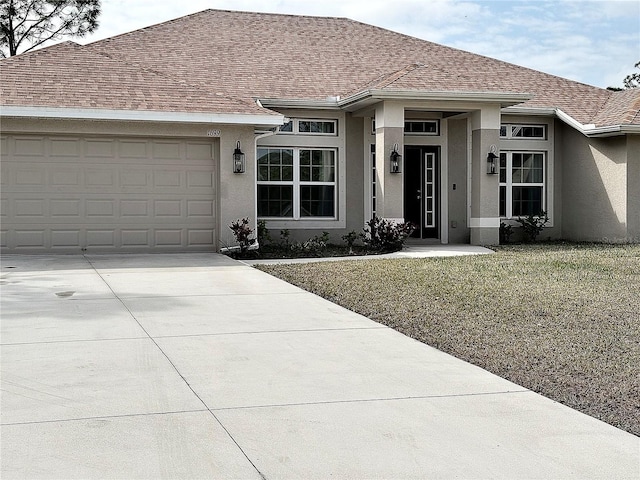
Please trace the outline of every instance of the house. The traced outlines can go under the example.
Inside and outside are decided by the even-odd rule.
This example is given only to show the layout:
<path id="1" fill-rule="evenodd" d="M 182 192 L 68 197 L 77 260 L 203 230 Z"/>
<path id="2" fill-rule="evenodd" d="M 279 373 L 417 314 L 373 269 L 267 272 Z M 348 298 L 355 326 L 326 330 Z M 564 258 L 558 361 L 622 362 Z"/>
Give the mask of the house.
<path id="1" fill-rule="evenodd" d="M 228 225 L 238 218 L 264 219 L 271 230 L 289 229 L 293 238 L 305 239 L 327 230 L 335 241 L 349 231 L 359 231 L 372 216 L 416 223 L 416 237 L 442 243 L 498 244 L 500 223 L 543 210 L 551 217 L 542 237 L 589 241 L 640 242 L 640 89 L 612 92 L 346 19 L 208 10 L 86 45 L 66 42 L 1 61 L 2 245 L 3 252 L 213 251 L 235 243 Z"/>

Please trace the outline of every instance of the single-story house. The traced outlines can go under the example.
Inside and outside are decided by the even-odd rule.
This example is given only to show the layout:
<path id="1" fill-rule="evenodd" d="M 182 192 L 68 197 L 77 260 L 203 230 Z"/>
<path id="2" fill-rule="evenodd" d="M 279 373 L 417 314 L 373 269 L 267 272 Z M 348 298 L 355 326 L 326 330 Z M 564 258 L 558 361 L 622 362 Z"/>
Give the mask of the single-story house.
<path id="1" fill-rule="evenodd" d="M 589 241 L 640 242 L 640 89 L 613 92 L 347 19 L 208 10 L 85 45 L 66 42 L 1 61 L 2 252 L 112 252 L 215 251 L 235 243 L 229 223 L 247 216 L 254 227 L 261 218 L 272 232 L 288 229 L 292 238 L 305 239 L 327 230 L 335 241 L 350 231 L 359 231 L 372 216 L 417 224 L 416 237 L 438 243 L 498 244 L 500 223 L 545 210 L 551 218 L 541 237 Z"/>

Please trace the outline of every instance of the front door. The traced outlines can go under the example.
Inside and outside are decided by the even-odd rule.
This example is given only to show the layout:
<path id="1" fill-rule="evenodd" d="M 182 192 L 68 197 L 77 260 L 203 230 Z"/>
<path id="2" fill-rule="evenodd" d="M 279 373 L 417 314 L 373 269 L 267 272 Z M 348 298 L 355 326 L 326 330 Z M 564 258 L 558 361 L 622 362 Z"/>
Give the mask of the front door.
<path id="1" fill-rule="evenodd" d="M 439 224 L 439 164 L 438 147 L 414 146 L 405 146 L 404 177 L 404 213 L 405 221 L 409 221 L 418 227 L 411 237 L 417 238 L 438 238 Z"/>

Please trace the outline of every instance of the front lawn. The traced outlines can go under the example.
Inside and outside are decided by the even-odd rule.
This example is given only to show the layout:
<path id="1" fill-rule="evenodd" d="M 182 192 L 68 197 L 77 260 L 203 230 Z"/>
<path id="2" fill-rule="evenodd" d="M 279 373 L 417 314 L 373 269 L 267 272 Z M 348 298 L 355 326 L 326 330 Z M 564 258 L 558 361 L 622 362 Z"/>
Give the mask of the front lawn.
<path id="1" fill-rule="evenodd" d="M 495 255 L 418 259 L 380 259 L 288 265 L 261 265 L 261 269 L 448 353 L 477 365 L 516 383 L 632 433 L 640 436 L 640 245 L 617 246 L 565 243 L 500 247 Z"/>

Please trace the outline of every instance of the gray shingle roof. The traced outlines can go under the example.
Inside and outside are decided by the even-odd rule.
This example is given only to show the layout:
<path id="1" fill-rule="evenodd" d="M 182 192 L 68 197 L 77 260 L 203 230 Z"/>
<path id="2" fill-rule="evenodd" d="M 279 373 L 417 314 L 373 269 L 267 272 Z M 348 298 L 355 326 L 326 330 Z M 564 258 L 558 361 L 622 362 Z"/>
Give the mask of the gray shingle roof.
<path id="1" fill-rule="evenodd" d="M 609 91 L 482 56 L 451 48 L 343 18 L 299 16 L 213 10 L 201 12 L 80 47 L 60 46 L 53 53 L 50 48 L 1 62 L 2 74 L 14 85 L 3 87 L 2 103 L 29 105 L 35 102 L 65 106 L 86 105 L 101 108 L 120 108 L 188 111 L 255 112 L 254 98 L 273 98 L 320 100 L 337 96 L 345 97 L 369 89 L 445 92 L 500 92 L 533 94 L 533 98 L 520 106 L 528 107 L 559 108 L 583 124 L 605 125 L 640 122 L 637 103 L 632 94 L 616 95 Z"/>

